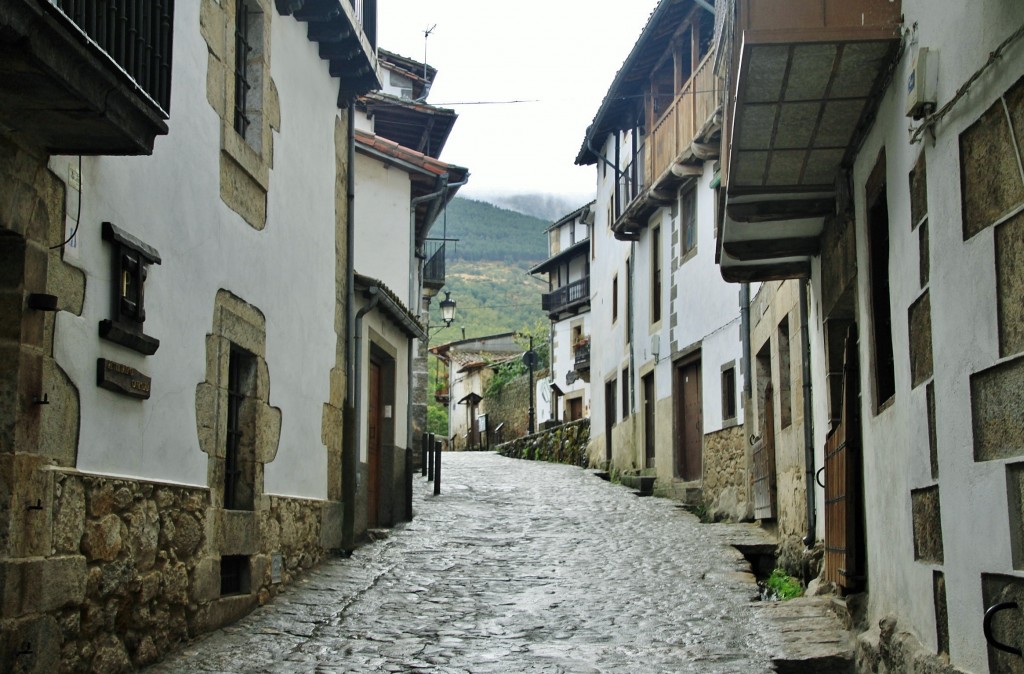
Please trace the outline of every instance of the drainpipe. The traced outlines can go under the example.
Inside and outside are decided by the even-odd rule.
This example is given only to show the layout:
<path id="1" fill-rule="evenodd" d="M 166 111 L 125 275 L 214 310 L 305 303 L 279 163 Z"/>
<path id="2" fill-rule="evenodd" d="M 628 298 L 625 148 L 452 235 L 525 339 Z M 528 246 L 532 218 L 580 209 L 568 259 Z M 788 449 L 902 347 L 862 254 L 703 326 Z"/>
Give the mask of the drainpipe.
<path id="1" fill-rule="evenodd" d="M 355 343 L 354 339 L 355 323 L 354 259 L 355 237 L 355 143 L 354 98 L 347 102 L 347 133 L 348 137 L 346 191 L 346 205 L 348 218 L 346 234 L 346 336 L 347 346 L 346 363 L 347 391 L 343 414 L 342 485 L 343 518 L 342 523 L 342 547 L 344 552 L 350 552 L 355 548 L 354 531 L 354 520 L 357 484 L 356 475 L 358 468 L 358 437 L 354 430 L 358 419 L 356 408 L 358 404 L 355 367 Z"/>
<path id="2" fill-rule="evenodd" d="M 631 396 L 630 397 L 630 406 L 631 414 L 636 414 L 635 367 L 634 350 L 635 336 L 633 328 L 633 295 L 635 291 L 633 279 L 635 275 L 636 258 L 635 254 L 636 248 L 636 242 L 631 240 L 630 247 L 631 247 L 629 269 L 629 274 L 627 281 L 629 293 L 627 299 L 627 327 L 629 338 L 629 375 Z"/>
<path id="3" fill-rule="evenodd" d="M 751 364 L 750 293 L 750 283 L 742 283 L 740 289 L 740 305 L 742 356 L 742 373 L 744 384 L 743 389 L 745 400 L 749 402 L 752 398 Z M 746 419 L 746 411 L 749 410 L 749 406 L 745 410 L 744 415 Z"/>
<path id="4" fill-rule="evenodd" d="M 804 543 L 809 548 L 814 546 L 816 538 L 815 488 L 815 474 L 813 437 L 812 394 L 810 376 L 810 351 L 808 321 L 808 304 L 807 279 L 799 279 L 800 324 L 802 347 L 802 372 L 805 457 L 806 474 L 807 532 Z"/>

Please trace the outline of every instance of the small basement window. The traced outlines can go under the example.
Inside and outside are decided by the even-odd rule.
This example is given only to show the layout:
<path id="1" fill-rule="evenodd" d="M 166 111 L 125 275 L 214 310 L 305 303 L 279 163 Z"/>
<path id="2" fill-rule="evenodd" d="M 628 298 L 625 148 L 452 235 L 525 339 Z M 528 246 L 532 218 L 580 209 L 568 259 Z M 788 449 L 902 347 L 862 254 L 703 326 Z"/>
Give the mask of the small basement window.
<path id="1" fill-rule="evenodd" d="M 221 579 L 221 585 L 220 596 L 225 596 L 250 594 L 251 588 L 249 556 L 243 555 L 227 555 L 221 557 L 220 573 Z"/>

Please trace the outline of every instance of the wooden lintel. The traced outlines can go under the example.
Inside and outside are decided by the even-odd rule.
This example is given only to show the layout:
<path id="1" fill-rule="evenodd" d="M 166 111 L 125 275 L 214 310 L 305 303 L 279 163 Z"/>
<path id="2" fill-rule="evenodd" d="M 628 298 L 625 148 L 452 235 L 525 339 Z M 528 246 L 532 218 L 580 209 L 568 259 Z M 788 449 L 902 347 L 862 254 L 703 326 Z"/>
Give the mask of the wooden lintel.
<path id="1" fill-rule="evenodd" d="M 791 199 L 779 200 L 765 200 L 737 203 L 730 201 L 727 205 L 728 216 L 734 221 L 747 223 L 802 219 L 817 217 L 826 217 L 835 211 L 835 197 L 819 197 L 801 198 L 795 197 Z"/>
<path id="2" fill-rule="evenodd" d="M 724 251 L 734 258 L 743 261 L 751 261 L 775 259 L 789 257 L 800 257 L 817 255 L 820 249 L 819 239 L 815 237 L 794 237 L 788 238 L 764 239 L 724 242 L 723 247 Z"/>
<path id="3" fill-rule="evenodd" d="M 810 260 L 772 264 L 727 266 L 720 266 L 723 279 L 728 282 L 757 282 L 803 278 L 810 278 Z"/>

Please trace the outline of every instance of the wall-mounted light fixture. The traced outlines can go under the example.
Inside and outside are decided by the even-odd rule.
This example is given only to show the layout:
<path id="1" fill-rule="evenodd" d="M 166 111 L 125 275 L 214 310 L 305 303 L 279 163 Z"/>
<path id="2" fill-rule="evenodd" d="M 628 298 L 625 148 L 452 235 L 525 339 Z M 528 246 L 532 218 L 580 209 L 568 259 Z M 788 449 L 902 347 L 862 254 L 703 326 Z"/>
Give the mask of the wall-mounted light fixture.
<path id="1" fill-rule="evenodd" d="M 454 320 L 456 307 L 456 301 L 450 298 L 450 291 L 445 291 L 445 298 L 440 303 L 442 320 L 445 324 L 448 328 Z"/>

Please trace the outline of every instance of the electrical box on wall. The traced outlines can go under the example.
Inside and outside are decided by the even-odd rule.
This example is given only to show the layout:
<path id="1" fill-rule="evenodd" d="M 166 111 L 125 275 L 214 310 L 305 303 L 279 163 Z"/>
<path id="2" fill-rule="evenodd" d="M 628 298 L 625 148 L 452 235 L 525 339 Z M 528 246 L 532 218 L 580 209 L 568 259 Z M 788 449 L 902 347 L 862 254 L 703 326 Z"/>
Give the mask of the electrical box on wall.
<path id="1" fill-rule="evenodd" d="M 915 119 L 920 119 L 935 109 L 936 100 L 938 52 L 922 46 L 917 52 L 907 80 L 907 94 L 906 115 Z"/>

